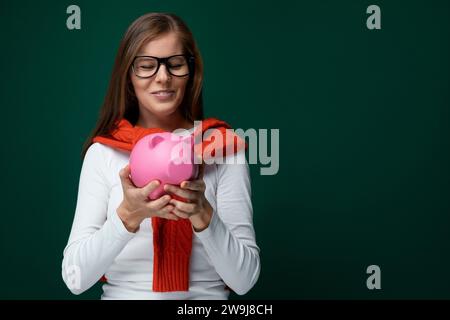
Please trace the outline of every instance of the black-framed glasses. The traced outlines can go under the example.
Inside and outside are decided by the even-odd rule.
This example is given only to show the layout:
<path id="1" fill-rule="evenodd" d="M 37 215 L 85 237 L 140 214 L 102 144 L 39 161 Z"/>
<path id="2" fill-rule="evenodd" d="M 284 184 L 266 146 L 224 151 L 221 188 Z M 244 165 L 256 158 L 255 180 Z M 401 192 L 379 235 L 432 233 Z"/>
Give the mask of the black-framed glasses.
<path id="1" fill-rule="evenodd" d="M 136 56 L 133 61 L 132 66 L 133 71 L 137 77 L 142 78 L 149 78 L 156 74 L 160 68 L 161 64 L 164 64 L 169 73 L 174 76 L 179 77 L 183 77 L 188 75 L 192 72 L 193 68 L 194 61 L 194 57 L 189 55 L 183 54 L 160 58 L 152 56 Z"/>

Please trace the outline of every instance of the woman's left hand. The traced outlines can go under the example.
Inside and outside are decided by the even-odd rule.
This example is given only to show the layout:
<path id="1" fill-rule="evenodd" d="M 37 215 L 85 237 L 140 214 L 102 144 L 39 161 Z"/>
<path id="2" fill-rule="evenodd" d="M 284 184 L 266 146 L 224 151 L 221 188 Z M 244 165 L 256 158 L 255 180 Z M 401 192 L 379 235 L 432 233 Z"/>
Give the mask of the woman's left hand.
<path id="1" fill-rule="evenodd" d="M 173 198 L 168 202 L 176 207 L 172 211 L 172 213 L 183 219 L 190 219 L 191 222 L 195 231 L 200 232 L 208 227 L 211 219 L 213 210 L 210 204 L 207 200 L 204 194 L 206 187 L 203 178 L 204 164 L 200 166 L 199 176 L 197 180 L 187 181 L 183 181 L 179 186 L 167 184 L 164 186 L 164 190 L 170 194 L 184 198 L 188 202 L 184 202 Z"/>

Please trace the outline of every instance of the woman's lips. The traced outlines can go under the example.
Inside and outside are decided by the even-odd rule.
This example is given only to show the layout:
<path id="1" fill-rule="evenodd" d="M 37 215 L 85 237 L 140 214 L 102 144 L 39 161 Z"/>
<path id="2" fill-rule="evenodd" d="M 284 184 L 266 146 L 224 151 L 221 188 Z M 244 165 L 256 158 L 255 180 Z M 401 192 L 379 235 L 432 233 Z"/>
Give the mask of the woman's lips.
<path id="1" fill-rule="evenodd" d="M 169 100 L 175 96 L 175 92 L 173 91 L 158 91 L 160 92 L 156 92 L 152 93 L 153 96 L 159 100 L 163 101 L 165 100 Z"/>

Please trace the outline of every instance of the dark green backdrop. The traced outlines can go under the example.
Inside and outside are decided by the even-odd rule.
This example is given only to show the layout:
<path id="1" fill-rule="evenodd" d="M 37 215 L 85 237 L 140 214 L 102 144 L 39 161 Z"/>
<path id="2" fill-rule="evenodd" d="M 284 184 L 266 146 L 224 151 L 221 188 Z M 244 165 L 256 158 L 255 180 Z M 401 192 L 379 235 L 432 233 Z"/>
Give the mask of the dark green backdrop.
<path id="1" fill-rule="evenodd" d="M 190 26 L 197 40 L 205 62 L 204 98 L 206 115 L 224 119 L 236 128 L 280 128 L 280 170 L 276 176 L 260 176 L 259 165 L 251 165 L 255 229 L 261 251 L 262 271 L 258 283 L 246 296 L 233 298 L 313 299 L 450 298 L 450 179 L 449 165 L 450 5 L 448 1 L 312 1 L 185 1 L 0 1 L 2 150 L 0 299 L 97 299 L 102 291 L 99 284 L 80 297 L 72 296 L 61 279 L 62 251 L 67 241 L 75 208 L 81 160 L 81 146 L 93 126 L 108 83 L 114 57 L 120 40 L 128 25 L 139 16 L 150 11 L 168 11 L 180 15 Z M 81 7 L 82 30 L 69 31 L 66 27 L 66 9 L 72 3 Z M 366 7 L 375 3 L 381 7 L 382 30 L 366 29 Z M 366 267 L 373 264 L 381 266 L 381 290 L 368 290 L 366 286 Z"/>

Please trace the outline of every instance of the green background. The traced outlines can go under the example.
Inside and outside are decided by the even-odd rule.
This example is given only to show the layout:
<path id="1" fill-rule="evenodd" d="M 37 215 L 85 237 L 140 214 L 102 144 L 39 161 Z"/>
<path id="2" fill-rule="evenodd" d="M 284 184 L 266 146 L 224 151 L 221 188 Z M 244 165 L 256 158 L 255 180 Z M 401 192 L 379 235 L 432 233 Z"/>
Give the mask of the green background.
<path id="1" fill-rule="evenodd" d="M 259 281 L 247 295 L 233 299 L 349 299 L 450 298 L 450 176 L 449 167 L 450 3 L 446 1 L 312 1 L 185 1 L 1 1 L 0 8 L 2 146 L 0 299 L 98 299 L 102 291 L 99 284 L 80 296 L 73 296 L 61 280 L 62 252 L 67 242 L 75 208 L 81 161 L 81 146 L 93 126 L 108 83 L 114 58 L 121 38 L 129 24 L 140 15 L 154 11 L 174 12 L 185 20 L 195 35 L 205 63 L 205 115 L 224 119 L 236 128 L 280 129 L 280 170 L 276 176 L 260 176 L 260 165 L 251 165 L 255 230 L 261 251 L 262 270 Z M 75 3 L 81 7 L 81 30 L 66 29 L 66 7 Z M 373 3 L 381 7 L 381 30 L 368 30 L 366 8 Z M 373 263 L 381 268 L 381 290 L 368 290 L 366 268 Z"/>

